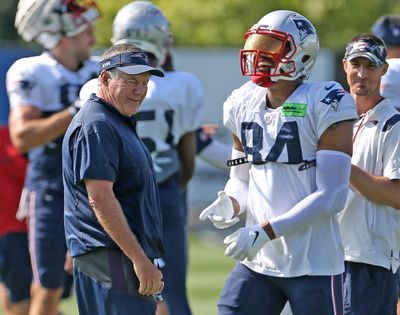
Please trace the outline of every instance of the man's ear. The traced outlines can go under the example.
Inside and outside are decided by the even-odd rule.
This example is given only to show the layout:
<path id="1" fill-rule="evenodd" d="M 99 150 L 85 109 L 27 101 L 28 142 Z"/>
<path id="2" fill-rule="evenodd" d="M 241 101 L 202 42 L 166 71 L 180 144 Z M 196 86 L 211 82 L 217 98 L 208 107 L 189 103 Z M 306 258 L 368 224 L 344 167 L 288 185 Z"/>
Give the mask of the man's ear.
<path id="1" fill-rule="evenodd" d="M 387 71 L 389 66 L 387 62 L 385 60 L 385 63 L 383 65 L 383 72 L 382 76 L 386 74 Z"/>
<path id="2" fill-rule="evenodd" d="M 343 57 L 342 61 L 342 65 L 345 72 L 346 72 L 347 64 L 346 58 L 345 60 Z"/>
<path id="3" fill-rule="evenodd" d="M 109 82 L 108 84 L 109 79 L 111 79 L 107 71 L 103 70 L 102 72 L 101 70 L 100 77 L 100 83 L 105 86 L 108 87 Z"/>

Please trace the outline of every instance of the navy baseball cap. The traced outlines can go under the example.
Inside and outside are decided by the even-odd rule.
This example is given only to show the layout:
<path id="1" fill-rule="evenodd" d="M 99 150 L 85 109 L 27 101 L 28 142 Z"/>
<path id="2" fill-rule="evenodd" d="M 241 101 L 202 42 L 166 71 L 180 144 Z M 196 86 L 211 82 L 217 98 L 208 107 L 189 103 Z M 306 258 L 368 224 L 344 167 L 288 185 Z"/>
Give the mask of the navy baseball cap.
<path id="1" fill-rule="evenodd" d="M 146 72 L 156 76 L 163 77 L 164 73 L 163 71 L 150 65 L 150 62 L 146 53 L 139 51 L 134 52 L 130 52 L 119 54 L 101 61 L 99 65 L 99 73 L 104 70 L 109 70 L 115 68 L 127 74 L 140 74 Z"/>
<path id="2" fill-rule="evenodd" d="M 367 58 L 373 62 L 377 67 L 381 67 L 385 63 L 387 54 L 385 46 L 376 41 L 371 38 L 365 37 L 359 37 L 347 44 L 344 58 L 346 61 L 350 61 L 358 57 L 363 57 Z"/>

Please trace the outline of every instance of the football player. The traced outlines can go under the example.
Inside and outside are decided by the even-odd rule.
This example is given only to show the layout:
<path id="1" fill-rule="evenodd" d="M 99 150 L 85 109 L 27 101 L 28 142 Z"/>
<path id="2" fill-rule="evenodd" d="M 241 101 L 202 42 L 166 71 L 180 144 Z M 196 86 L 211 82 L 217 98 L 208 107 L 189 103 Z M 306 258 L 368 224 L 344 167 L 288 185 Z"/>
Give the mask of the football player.
<path id="1" fill-rule="evenodd" d="M 389 65 L 388 70 L 382 78 L 380 88 L 382 96 L 391 100 L 396 109 L 400 110 L 400 37 L 400 14 L 385 14 L 378 19 L 372 26 L 372 33 L 373 33 L 383 39 L 387 48 L 387 58 L 386 60 Z"/>
<path id="2" fill-rule="evenodd" d="M 18 208 L 26 171 L 26 158 L 19 153 L 12 145 L 10 139 L 8 126 L 4 125 L 0 125 L 0 180 L 1 202 L 2 204 L 0 214 L 0 303 L 6 315 L 28 315 L 30 302 L 30 288 L 32 280 L 32 274 L 28 249 L 28 243 L 27 226 L 25 220 L 17 220 L 16 215 Z"/>
<path id="3" fill-rule="evenodd" d="M 385 14 L 378 19 L 372 26 L 372 33 L 373 33 L 383 39 L 386 45 L 387 53 L 387 57 L 386 61 L 389 65 L 386 74 L 382 76 L 381 81 L 380 90 L 383 97 L 391 99 L 393 105 L 398 110 L 400 110 L 400 14 Z M 398 291 L 397 314 L 400 315 L 400 269 L 397 270 Z"/>
<path id="4" fill-rule="evenodd" d="M 200 214 L 201 221 L 208 219 L 218 228 L 225 228 L 238 222 L 237 215 L 247 210 L 246 225 L 224 239 L 228 246 L 224 254 L 238 261 L 226 281 L 218 303 L 219 314 L 280 314 L 288 300 L 294 314 L 343 314 L 342 288 L 343 252 L 336 214 L 345 206 L 351 166 L 353 121 L 358 117 L 352 97 L 336 81 L 305 83 L 314 65 L 319 51 L 319 41 L 315 28 L 307 18 L 293 11 L 279 10 L 268 13 L 246 32 L 244 48 L 240 53 L 240 63 L 243 75 L 249 76 L 251 80 L 232 92 L 224 104 L 224 124 L 233 134 L 233 145 L 230 177 L 223 191 L 218 193 L 218 198 Z"/>
<path id="5" fill-rule="evenodd" d="M 21 0 L 18 4 L 15 25 L 19 33 L 26 42 L 34 40 L 44 48 L 44 52 L 38 56 L 19 59 L 7 71 L 7 88 L 10 104 L 10 112 L 9 123 L 12 142 L 19 151 L 28 155 L 28 165 L 26 183 L 29 199 L 29 244 L 33 273 L 32 299 L 30 314 L 57 314 L 57 307 L 63 291 L 64 267 L 66 256 L 66 247 L 63 222 L 63 188 L 62 181 L 61 148 L 63 135 L 77 109 L 74 104 L 81 86 L 90 79 L 97 76 L 98 62 L 90 58 L 91 49 L 94 44 L 93 24 L 99 16 L 99 12 L 94 1 L 86 0 Z"/>

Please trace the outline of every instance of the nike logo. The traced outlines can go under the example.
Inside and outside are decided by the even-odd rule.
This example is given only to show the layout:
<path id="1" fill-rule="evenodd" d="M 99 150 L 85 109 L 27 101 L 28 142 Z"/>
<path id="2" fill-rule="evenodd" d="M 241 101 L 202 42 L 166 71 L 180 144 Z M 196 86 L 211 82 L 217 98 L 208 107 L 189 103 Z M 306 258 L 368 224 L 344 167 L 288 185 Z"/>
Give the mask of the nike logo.
<path id="1" fill-rule="evenodd" d="M 255 237 L 251 246 L 255 246 L 254 245 L 256 241 L 259 236 L 259 231 L 254 231 Z"/>
<path id="2" fill-rule="evenodd" d="M 333 85 L 327 86 L 326 85 L 325 90 L 329 90 L 336 84 L 331 84 Z"/>

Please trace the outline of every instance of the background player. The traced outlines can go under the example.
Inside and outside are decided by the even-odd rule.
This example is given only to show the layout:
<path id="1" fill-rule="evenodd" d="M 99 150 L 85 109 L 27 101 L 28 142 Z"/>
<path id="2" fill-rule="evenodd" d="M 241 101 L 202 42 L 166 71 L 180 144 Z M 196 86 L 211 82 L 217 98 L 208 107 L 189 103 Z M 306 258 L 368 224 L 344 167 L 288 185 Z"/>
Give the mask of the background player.
<path id="1" fill-rule="evenodd" d="M 29 313 L 30 297 L 30 288 L 32 280 L 32 274 L 29 256 L 28 247 L 27 226 L 25 220 L 19 221 L 16 217 L 24 181 L 26 170 L 26 158 L 19 153 L 13 146 L 10 141 L 8 126 L 0 126 L 0 181 L 1 189 L 0 232 L 0 303 L 6 315 L 26 315 Z"/>
<path id="2" fill-rule="evenodd" d="M 383 75 L 380 88 L 382 96 L 391 100 L 396 109 L 400 110 L 400 14 L 387 14 L 380 17 L 372 26 L 372 32 L 384 40 L 387 50 L 387 57 L 386 61 L 388 64 L 388 69 L 385 75 Z"/>
<path id="3" fill-rule="evenodd" d="M 18 5 L 15 23 L 19 33 L 26 41 L 36 40 L 45 50 L 40 56 L 18 59 L 7 72 L 7 88 L 10 104 L 10 114 L 9 123 L 12 142 L 19 151 L 28 154 L 28 164 L 26 186 L 29 192 L 29 233 L 29 244 L 33 273 L 32 300 L 30 314 L 43 314 L 50 315 L 57 314 L 57 306 L 63 290 L 64 272 L 64 265 L 66 254 L 66 248 L 63 223 L 63 197 L 61 155 L 61 145 L 63 134 L 77 111 L 73 104 L 77 97 L 80 87 L 88 80 L 97 76 L 98 62 L 89 58 L 91 49 L 94 44 L 93 23 L 100 16 L 94 1 L 56 0 L 21 0 Z"/>
<path id="4" fill-rule="evenodd" d="M 391 102 L 397 110 L 400 110 L 400 14 L 387 14 L 380 17 L 372 26 L 372 32 L 376 35 L 383 39 L 386 45 L 387 53 L 387 57 L 386 61 L 389 65 L 386 74 L 382 76 L 380 90 L 383 97 L 391 99 Z M 398 289 L 398 293 L 397 314 L 400 315 L 400 270 L 397 271 Z"/>

